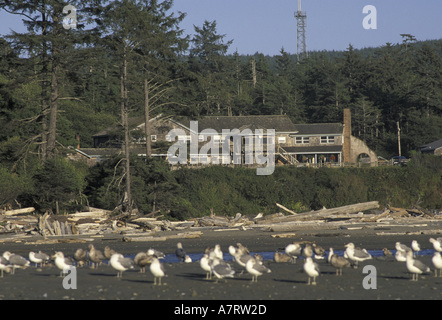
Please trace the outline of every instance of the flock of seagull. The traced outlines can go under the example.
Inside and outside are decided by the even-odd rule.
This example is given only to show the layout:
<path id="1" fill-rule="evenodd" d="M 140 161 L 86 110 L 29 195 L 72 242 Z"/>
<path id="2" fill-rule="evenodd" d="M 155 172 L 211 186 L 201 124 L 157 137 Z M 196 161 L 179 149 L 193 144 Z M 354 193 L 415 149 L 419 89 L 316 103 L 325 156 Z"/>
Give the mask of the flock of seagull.
<path id="1" fill-rule="evenodd" d="M 150 249 L 145 252 L 139 252 L 133 259 L 115 251 L 106 246 L 103 252 L 95 248 L 93 244 L 89 244 L 88 250 L 77 249 L 72 257 L 67 257 L 60 250 L 51 256 L 42 252 L 29 252 L 29 259 L 6 250 L 0 258 L 1 277 L 3 278 L 5 271 L 14 275 L 16 268 L 27 268 L 32 263 L 41 266 L 53 260 L 55 265 L 60 271 L 60 277 L 68 267 L 90 265 L 92 269 L 97 267 L 107 259 L 109 265 L 117 271 L 117 278 L 122 278 L 123 272 L 138 267 L 143 274 L 148 266 L 154 278 L 154 285 L 161 285 L 166 272 L 163 264 L 160 260 L 165 258 L 165 254 L 155 249 Z M 303 242 L 297 242 L 286 245 L 283 252 L 276 251 L 273 258 L 276 263 L 296 263 L 297 259 L 302 257 L 304 261 L 303 269 L 308 276 L 307 285 L 317 285 L 316 279 L 320 274 L 319 264 L 314 261 L 324 259 L 336 269 L 336 275 L 341 276 L 344 268 L 352 267 L 357 268 L 358 263 L 374 258 L 367 250 L 357 247 L 352 243 L 347 243 L 343 256 L 337 255 L 331 247 L 326 258 L 326 250 L 314 243 Z M 212 280 L 215 275 L 217 283 L 220 279 L 232 278 L 236 273 L 230 262 L 224 260 L 224 255 L 219 244 L 211 248 L 206 248 L 205 252 L 199 261 L 200 268 L 205 271 L 207 280 Z M 394 255 L 391 251 L 385 248 L 383 250 L 384 256 L 406 263 L 406 267 L 412 275 L 412 280 L 417 281 L 420 274 L 432 272 L 429 267 L 416 258 L 420 250 L 419 242 L 413 240 L 410 247 L 399 242 L 395 244 L 396 251 Z M 228 251 L 234 261 L 252 276 L 252 282 L 258 282 L 258 277 L 271 272 L 270 268 L 264 264 L 264 260 L 261 254 L 251 254 L 248 248 L 238 242 L 236 246 L 229 246 Z M 432 260 L 436 276 L 442 276 L 442 238 L 429 238 L 435 251 Z M 180 262 L 188 263 L 193 261 L 186 253 L 181 243 L 178 243 L 175 253 Z"/>

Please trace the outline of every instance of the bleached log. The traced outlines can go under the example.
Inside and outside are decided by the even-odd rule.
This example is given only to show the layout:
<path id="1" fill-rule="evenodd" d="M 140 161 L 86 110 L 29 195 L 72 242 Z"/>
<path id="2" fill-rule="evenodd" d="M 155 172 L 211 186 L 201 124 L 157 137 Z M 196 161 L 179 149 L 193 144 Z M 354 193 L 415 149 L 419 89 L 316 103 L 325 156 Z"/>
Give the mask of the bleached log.
<path id="1" fill-rule="evenodd" d="M 29 208 L 25 208 L 13 210 L 9 210 L 4 212 L 3 215 L 7 216 L 11 216 L 21 214 L 31 213 L 35 211 L 35 208 L 33 207 L 27 207 Z"/>
<path id="2" fill-rule="evenodd" d="M 297 215 L 297 213 L 293 211 L 278 203 L 276 203 L 276 207 L 277 206 L 287 212 L 291 213 L 293 215 Z"/>
<path id="3" fill-rule="evenodd" d="M 323 209 L 306 213 L 296 215 L 280 217 L 268 220 L 270 219 L 261 220 L 256 222 L 258 224 L 270 224 L 290 222 L 294 221 L 313 220 L 319 220 L 324 219 L 330 217 L 334 215 L 338 215 L 354 213 L 379 208 L 379 204 L 378 201 L 370 201 L 372 202 L 367 202 L 355 204 L 339 207 L 328 209 Z"/>

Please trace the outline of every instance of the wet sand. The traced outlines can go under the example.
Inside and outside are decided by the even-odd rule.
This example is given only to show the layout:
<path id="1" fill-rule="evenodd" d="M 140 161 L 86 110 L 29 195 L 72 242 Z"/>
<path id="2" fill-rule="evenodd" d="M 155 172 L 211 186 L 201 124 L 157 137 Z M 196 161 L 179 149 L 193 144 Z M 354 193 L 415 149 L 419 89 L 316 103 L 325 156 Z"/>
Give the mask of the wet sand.
<path id="1" fill-rule="evenodd" d="M 358 269 L 348 268 L 343 270 L 343 276 L 335 276 L 335 269 L 323 260 L 317 261 L 321 270 L 316 286 L 307 285 L 307 275 L 302 271 L 303 259 L 299 259 L 295 264 L 278 264 L 271 260 L 266 260 L 265 264 L 273 271 L 260 277 L 257 283 L 251 283 L 251 275 L 234 262 L 231 262 L 237 272 L 235 278 L 217 282 L 205 280 L 206 275 L 197 261 L 189 264 L 179 263 L 165 263 L 167 277 L 163 278 L 163 286 L 153 286 L 153 277 L 148 269 L 144 275 L 137 269 L 124 272 L 122 279 L 117 279 L 115 270 L 106 264 L 94 269 L 83 267 L 77 268 L 77 289 L 63 289 L 63 280 L 58 269 L 52 265 L 41 268 L 30 267 L 24 270 L 16 270 L 16 275 L 6 274 L 0 281 L 0 299 L 9 300 L 35 299 L 40 300 L 172 300 L 176 301 L 197 300 L 224 300 L 241 302 L 243 300 L 292 300 L 299 299 L 314 300 L 318 299 L 337 300 L 370 299 L 368 300 L 414 299 L 437 300 L 442 298 L 442 278 L 435 278 L 430 254 L 418 258 L 431 267 L 432 273 L 420 276 L 418 282 L 411 281 L 411 274 L 407 271 L 405 263 L 380 257 L 360 264 Z M 273 252 L 280 250 L 293 241 L 313 241 L 327 249 L 332 246 L 335 250 L 345 250 L 344 245 L 351 242 L 368 250 L 380 250 L 385 247 L 393 251 L 396 240 L 409 245 L 413 239 L 418 240 L 423 249 L 433 249 L 428 239 L 439 235 L 416 234 L 416 227 L 408 227 L 413 234 L 379 236 L 372 230 L 300 230 L 294 238 L 273 238 L 274 233 L 255 230 L 243 231 L 227 231 L 217 232 L 206 229 L 200 238 L 179 240 L 175 239 L 158 242 L 122 242 L 119 236 L 94 240 L 94 246 L 101 250 L 107 245 L 125 255 L 134 255 L 151 247 L 172 255 L 178 241 L 182 242 L 186 251 L 193 254 L 202 253 L 205 247 L 220 244 L 224 252 L 228 252 L 228 246 L 240 242 L 254 252 Z M 77 248 L 87 248 L 87 243 L 65 243 L 32 245 L 22 243 L 1 243 L 0 248 L 2 252 L 7 250 L 27 257 L 29 251 L 41 250 L 48 253 L 60 250 L 71 256 Z M 363 283 L 366 276 L 374 278 L 371 283 L 376 289 L 364 289 Z M 362 273 L 365 265 L 375 266 L 367 273 Z"/>

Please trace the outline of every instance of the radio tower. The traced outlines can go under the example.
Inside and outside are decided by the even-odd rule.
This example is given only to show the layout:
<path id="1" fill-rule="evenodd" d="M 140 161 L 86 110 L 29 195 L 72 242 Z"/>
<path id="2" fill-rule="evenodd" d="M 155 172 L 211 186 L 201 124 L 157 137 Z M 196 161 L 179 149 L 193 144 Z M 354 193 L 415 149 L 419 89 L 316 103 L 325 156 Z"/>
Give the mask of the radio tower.
<path id="1" fill-rule="evenodd" d="M 301 7 L 301 0 L 298 0 L 298 11 L 295 12 L 295 17 L 297 21 L 297 58 L 298 62 L 302 60 L 303 58 L 307 57 L 306 38 L 306 19 L 307 17 L 306 12 L 302 12 Z"/>

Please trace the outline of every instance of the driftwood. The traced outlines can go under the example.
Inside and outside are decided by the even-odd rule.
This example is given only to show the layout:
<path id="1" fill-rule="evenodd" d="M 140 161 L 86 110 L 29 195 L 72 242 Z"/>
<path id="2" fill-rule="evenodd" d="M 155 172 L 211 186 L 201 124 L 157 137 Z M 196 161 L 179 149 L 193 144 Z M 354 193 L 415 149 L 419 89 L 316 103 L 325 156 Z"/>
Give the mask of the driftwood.
<path id="1" fill-rule="evenodd" d="M 32 213 L 36 210 L 35 209 L 34 207 L 28 207 L 30 208 L 26 208 L 13 210 L 4 211 L 2 214 L 2 215 L 7 216 L 11 216 L 15 215 L 24 214 Z"/>
<path id="2" fill-rule="evenodd" d="M 294 215 L 297 215 L 297 213 L 293 211 L 278 203 L 276 203 L 276 206 Z"/>

